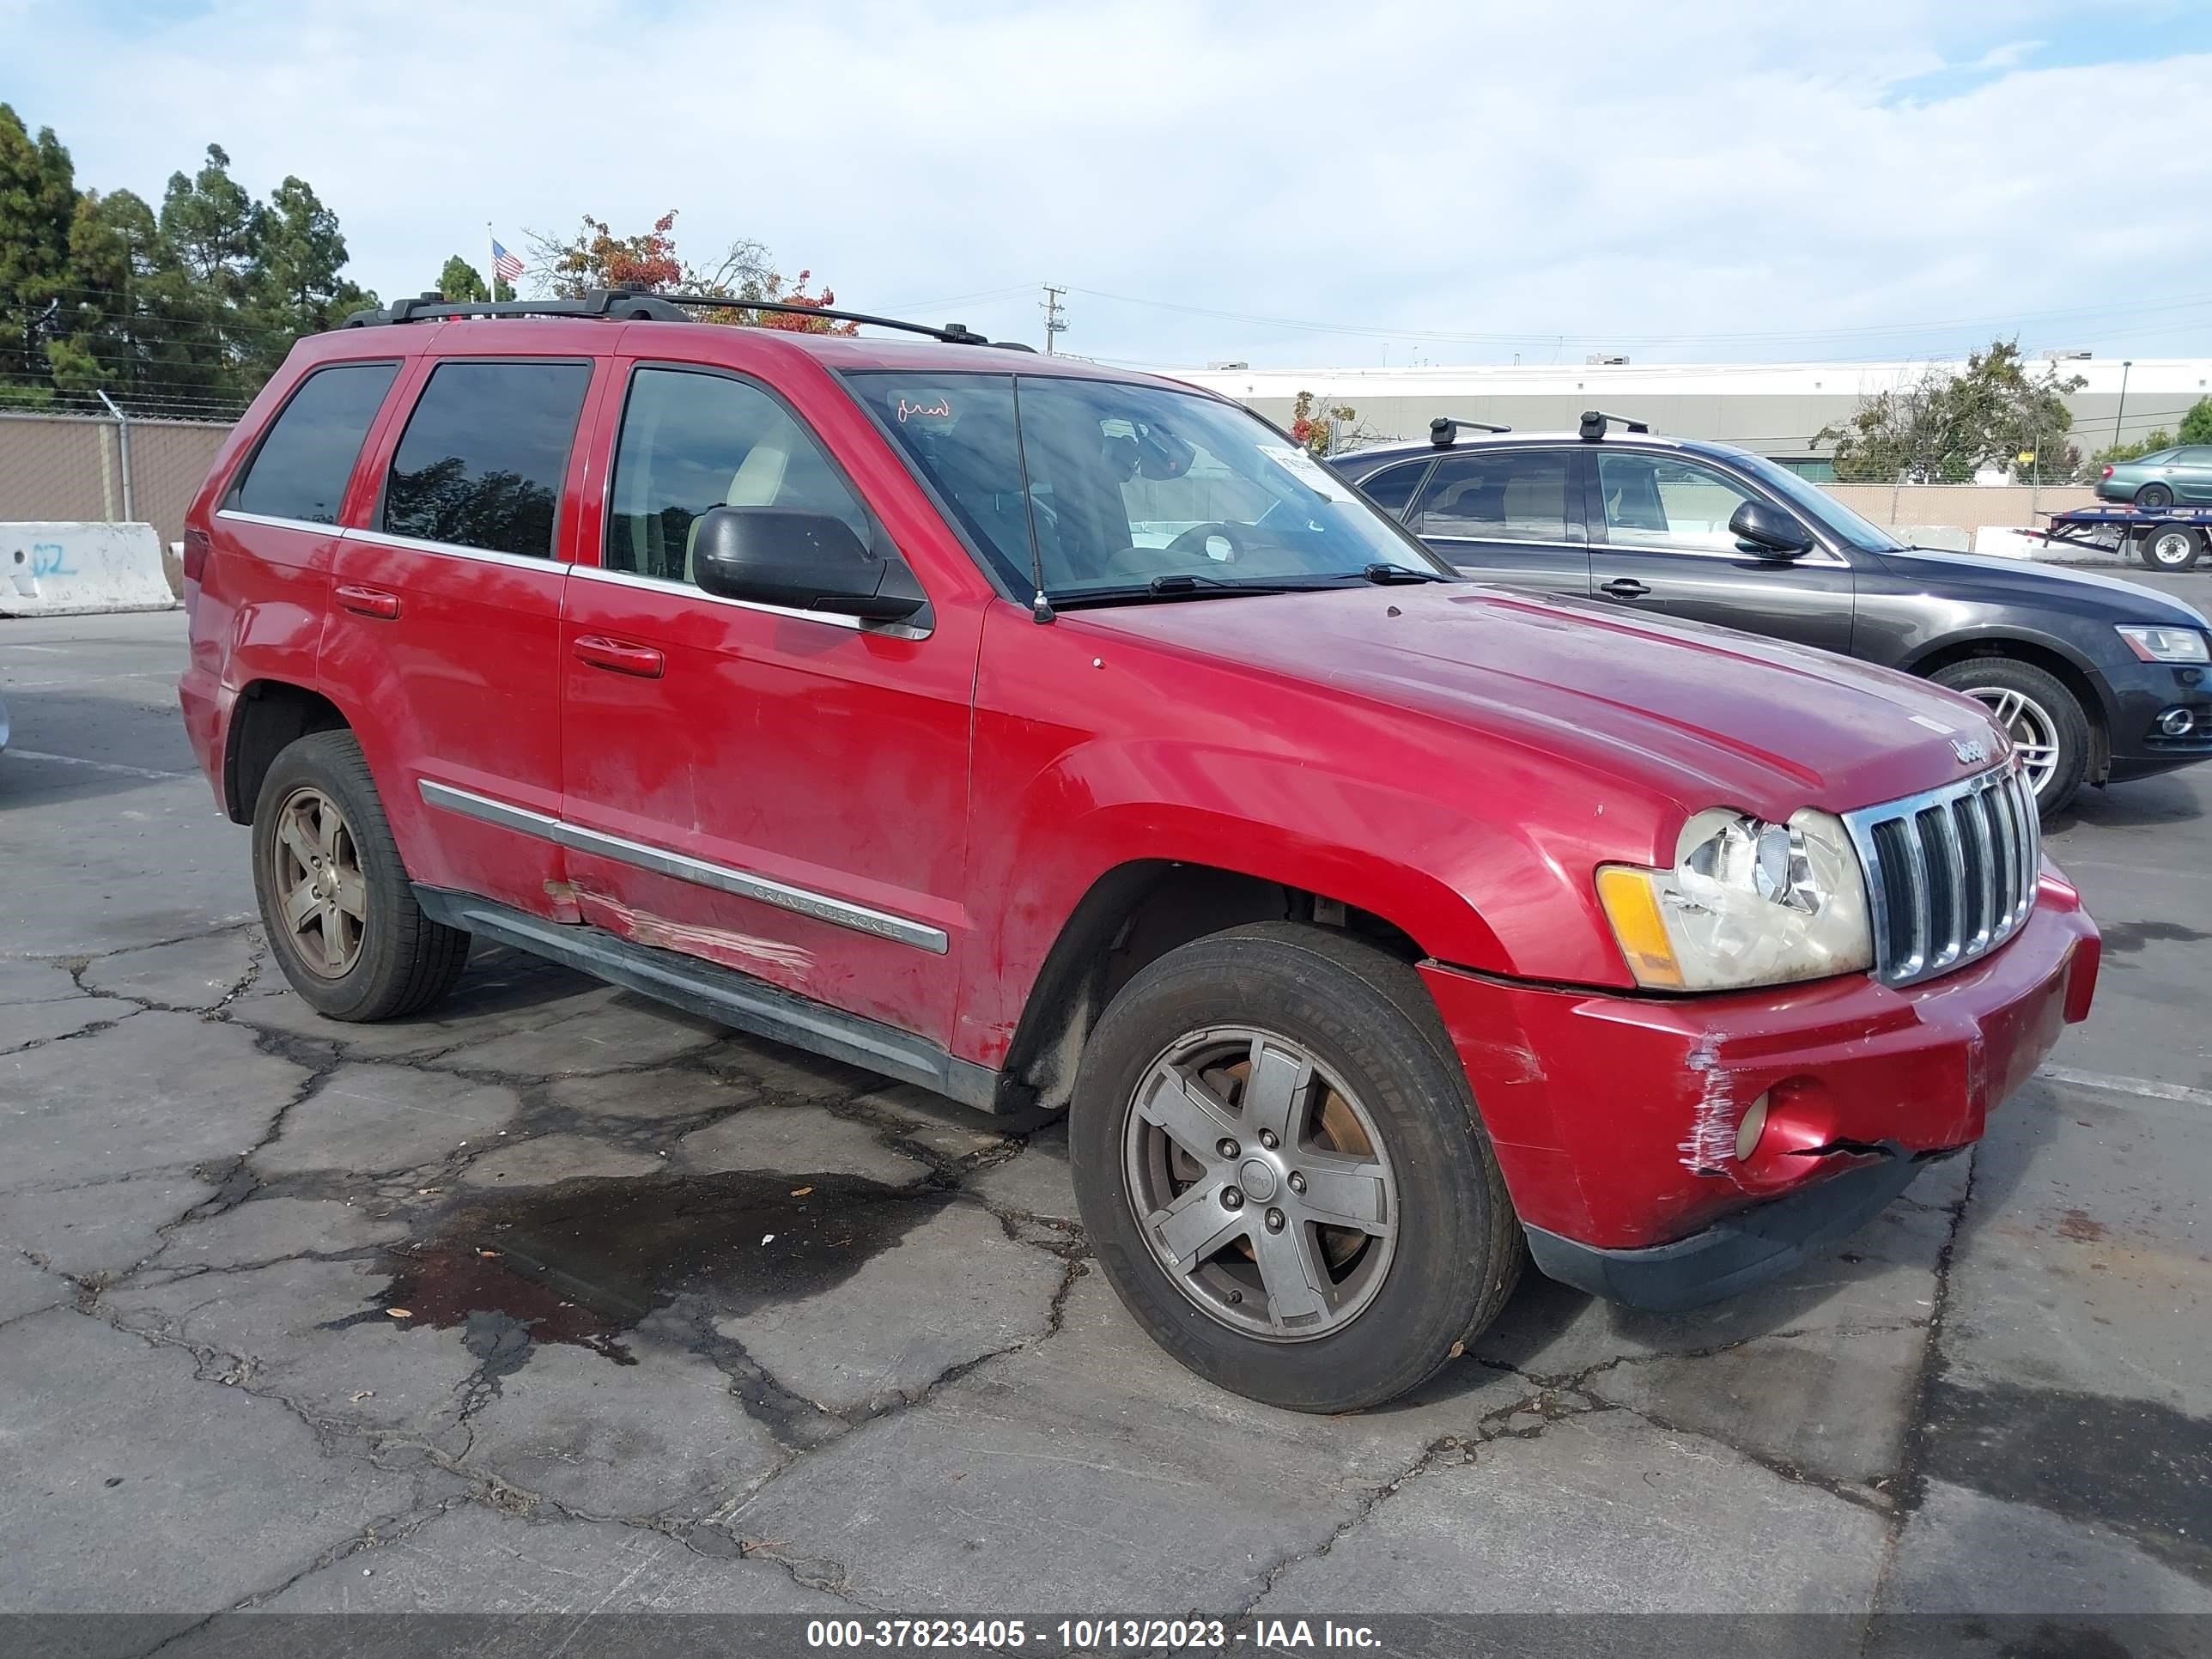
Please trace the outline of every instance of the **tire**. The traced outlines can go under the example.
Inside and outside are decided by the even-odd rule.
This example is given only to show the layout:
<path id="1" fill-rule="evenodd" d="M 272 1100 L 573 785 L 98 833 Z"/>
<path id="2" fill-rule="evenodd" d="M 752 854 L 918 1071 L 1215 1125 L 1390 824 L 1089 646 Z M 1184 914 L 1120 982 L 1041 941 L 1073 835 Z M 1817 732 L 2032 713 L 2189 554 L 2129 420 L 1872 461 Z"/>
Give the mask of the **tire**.
<path id="1" fill-rule="evenodd" d="M 2142 532 L 2137 541 L 2137 553 L 2142 565 L 2155 570 L 2179 571 L 2193 568 L 2203 552 L 2203 538 L 2199 532 L 2185 525 L 2166 525 Z"/>
<path id="2" fill-rule="evenodd" d="M 447 994 L 465 967 L 471 936 L 428 919 L 417 905 L 365 759 L 351 732 L 312 732 L 285 747 L 272 763 L 258 796 L 252 825 L 253 884 L 270 949 L 291 987 L 318 1012 L 337 1020 L 363 1024 L 418 1012 Z M 314 904 L 296 928 L 287 915 L 287 906 L 305 887 Z"/>
<path id="3" fill-rule="evenodd" d="M 2172 506 L 2173 500 L 2172 492 L 2167 485 L 2159 483 L 2151 483 L 2140 487 L 2134 498 L 2134 506 L 2148 510 L 2161 511 Z"/>
<path id="4" fill-rule="evenodd" d="M 2011 734 L 2034 783 L 2039 815 L 2046 821 L 2074 798 L 2086 777 L 2092 746 L 2088 716 L 2075 696 L 2053 675 L 2030 664 L 2003 657 L 1981 657 L 1952 664 L 1931 676 L 1935 682 L 1984 702 Z"/>
<path id="5" fill-rule="evenodd" d="M 1148 964 L 1114 999 L 1086 1046 L 1072 1103 L 1071 1155 L 1078 1205 L 1096 1257 L 1124 1304 L 1157 1343 L 1200 1376 L 1240 1395 L 1288 1409 L 1332 1413 L 1378 1405 L 1419 1385 L 1494 1318 L 1510 1296 L 1526 1258 L 1523 1237 L 1461 1066 L 1418 975 L 1402 962 L 1352 936 L 1307 925 L 1267 922 L 1205 937 Z M 1175 1188 L 1177 1166 L 1188 1179 L 1173 1196 L 1192 1218 L 1187 1238 L 1213 1228 L 1244 1228 L 1178 1273 L 1139 1216 Z M 1264 1065 L 1276 1079 L 1309 1075 L 1278 1066 L 1304 1057 L 1311 1084 L 1280 1091 L 1292 1132 L 1271 1143 L 1259 1132 L 1268 1099 L 1243 1086 Z M 1188 1111 L 1188 1096 L 1164 1079 L 1204 1076 L 1212 1103 L 1234 1114 L 1227 1124 L 1206 1115 L 1180 1137 L 1155 1126 L 1148 1111 Z M 1391 1231 L 1309 1226 L 1304 1206 L 1338 1205 L 1344 1214 L 1370 1201 Z M 1243 1079 L 1205 1065 L 1210 1043 L 1247 1056 Z M 1232 1158 L 1218 1141 L 1202 1166 L 1188 1145 L 1214 1127 L 1238 1142 Z M 1304 1264 L 1308 1278 L 1262 1278 L 1261 1248 L 1280 1274 L 1286 1259 Z M 1308 1289 L 1315 1268 L 1333 1282 L 1320 1294 Z"/>

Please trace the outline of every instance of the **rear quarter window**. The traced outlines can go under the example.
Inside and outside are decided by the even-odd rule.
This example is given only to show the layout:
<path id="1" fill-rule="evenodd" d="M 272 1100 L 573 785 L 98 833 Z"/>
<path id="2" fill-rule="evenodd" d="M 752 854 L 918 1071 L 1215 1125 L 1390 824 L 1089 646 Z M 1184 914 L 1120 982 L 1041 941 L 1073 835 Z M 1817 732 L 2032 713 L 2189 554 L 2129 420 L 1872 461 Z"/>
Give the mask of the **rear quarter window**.
<path id="1" fill-rule="evenodd" d="M 551 557 L 558 501 L 592 367 L 575 362 L 459 361 L 439 364 L 424 386 L 394 454 L 385 491 L 382 528 L 389 533 L 457 546 L 543 558 Z"/>
<path id="2" fill-rule="evenodd" d="M 336 523 L 344 491 L 370 427 L 398 372 L 398 362 L 325 366 L 307 375 L 280 410 L 225 505 L 233 509 L 263 516 L 319 524 Z"/>

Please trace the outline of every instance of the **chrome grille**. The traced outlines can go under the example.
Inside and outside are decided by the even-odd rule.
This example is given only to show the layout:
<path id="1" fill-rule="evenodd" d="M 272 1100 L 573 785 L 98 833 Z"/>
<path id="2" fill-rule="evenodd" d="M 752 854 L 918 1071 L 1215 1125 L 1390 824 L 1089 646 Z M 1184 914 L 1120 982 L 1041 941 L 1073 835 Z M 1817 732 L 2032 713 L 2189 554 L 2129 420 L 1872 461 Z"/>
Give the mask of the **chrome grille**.
<path id="1" fill-rule="evenodd" d="M 1877 973 L 1882 981 L 1896 987 L 1927 979 L 1985 955 L 2015 933 L 2033 909 L 2040 855 L 2039 827 L 2032 790 L 2014 767 L 2008 765 L 1961 782 L 1844 815 L 1867 879 Z"/>

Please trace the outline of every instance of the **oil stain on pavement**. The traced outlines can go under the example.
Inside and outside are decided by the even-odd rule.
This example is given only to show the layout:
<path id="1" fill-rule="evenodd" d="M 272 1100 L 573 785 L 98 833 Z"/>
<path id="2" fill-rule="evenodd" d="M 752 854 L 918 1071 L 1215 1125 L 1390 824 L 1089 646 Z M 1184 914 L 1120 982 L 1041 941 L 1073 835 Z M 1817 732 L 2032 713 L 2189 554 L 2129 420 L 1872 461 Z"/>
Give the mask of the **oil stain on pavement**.
<path id="1" fill-rule="evenodd" d="M 513 1373 L 538 1343 L 572 1343 L 624 1365 L 635 1363 L 623 1335 L 678 1297 L 697 1297 L 718 1316 L 744 1315 L 769 1303 L 806 1298 L 841 1282 L 951 1201 L 951 1191 L 939 1187 L 894 1187 L 852 1175 L 740 1172 L 576 1179 L 526 1191 L 501 1191 L 462 1200 L 443 1212 L 430 1237 L 392 1246 L 380 1264 L 392 1276 L 372 1308 L 333 1322 L 333 1329 L 371 1322 L 464 1331 L 467 1345 L 495 1375 Z"/>

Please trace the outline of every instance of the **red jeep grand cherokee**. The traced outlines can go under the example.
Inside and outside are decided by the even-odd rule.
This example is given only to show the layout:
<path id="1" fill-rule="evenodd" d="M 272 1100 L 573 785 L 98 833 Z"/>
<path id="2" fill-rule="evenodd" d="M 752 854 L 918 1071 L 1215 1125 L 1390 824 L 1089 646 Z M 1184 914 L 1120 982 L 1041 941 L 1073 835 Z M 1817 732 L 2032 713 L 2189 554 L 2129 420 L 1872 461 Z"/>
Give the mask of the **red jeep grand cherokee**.
<path id="1" fill-rule="evenodd" d="M 1680 1309 L 1768 1276 L 1871 1216 L 1929 1159 L 1960 1150 L 2092 1000 L 2099 935 L 2039 846 L 2035 813 L 2003 738 L 1980 705 L 1904 676 L 1728 632 L 1468 584 L 1269 426 L 1234 404 L 1170 382 L 995 348 L 957 326 L 911 343 L 694 324 L 669 300 L 618 292 L 533 305 L 404 304 L 300 343 L 227 443 L 188 518 L 185 720 L 224 811 L 252 829 L 252 869 L 273 951 L 299 994 L 334 1019 L 376 1020 L 421 1011 L 455 983 L 474 937 L 542 954 L 724 1022 L 997 1109 L 1069 1108 L 1080 1211 L 1102 1267 L 1148 1332 L 1202 1376 L 1274 1404 L 1329 1413 L 1382 1401 L 1419 1382 L 1498 1313 L 1522 1266 L 1647 1308 Z"/>

